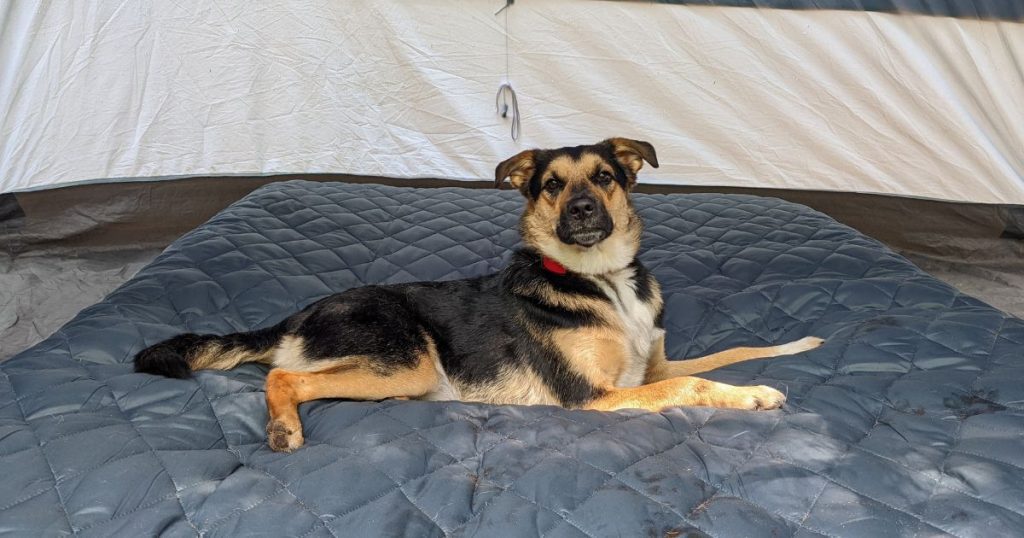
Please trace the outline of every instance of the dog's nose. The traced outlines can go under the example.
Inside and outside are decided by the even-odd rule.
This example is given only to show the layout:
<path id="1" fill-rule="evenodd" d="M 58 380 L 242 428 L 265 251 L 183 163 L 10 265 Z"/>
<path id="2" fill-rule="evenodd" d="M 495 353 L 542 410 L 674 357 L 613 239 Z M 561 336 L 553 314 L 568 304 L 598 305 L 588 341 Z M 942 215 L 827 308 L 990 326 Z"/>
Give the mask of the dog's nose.
<path id="1" fill-rule="evenodd" d="M 579 220 L 590 216 L 594 213 L 595 207 L 594 200 L 588 197 L 582 197 L 569 202 L 568 206 L 568 210 L 570 214 L 574 219 Z"/>

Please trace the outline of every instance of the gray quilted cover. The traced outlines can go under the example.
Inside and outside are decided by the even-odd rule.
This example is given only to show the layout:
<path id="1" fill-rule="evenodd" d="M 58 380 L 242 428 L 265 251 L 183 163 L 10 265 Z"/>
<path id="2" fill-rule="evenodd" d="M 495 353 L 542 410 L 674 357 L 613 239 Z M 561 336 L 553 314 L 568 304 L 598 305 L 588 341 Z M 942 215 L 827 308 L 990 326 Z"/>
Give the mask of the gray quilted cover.
<path id="1" fill-rule="evenodd" d="M 254 365 L 180 381 L 133 373 L 130 360 L 137 350 L 183 331 L 223 333 L 267 326 L 316 299 L 360 284 L 466 277 L 497 271 L 517 242 L 516 223 L 522 200 L 516 192 L 288 182 L 265 186 L 184 237 L 106 300 L 85 310 L 48 340 L 0 365 L 0 531 L 9 535 L 168 536 L 668 536 L 1011 536 L 1024 530 L 1024 323 L 935 280 L 877 242 L 804 207 L 774 199 L 716 195 L 635 196 L 647 225 L 642 259 L 663 284 L 669 356 L 690 357 L 743 345 L 775 344 L 810 335 L 828 337 L 825 346 L 802 356 L 755 361 L 707 374 L 708 378 L 738 384 L 768 384 L 789 392 L 789 402 L 783 411 L 757 412 L 687 408 L 662 413 L 569 411 L 550 407 L 494 407 L 459 403 L 318 401 L 302 406 L 307 446 L 292 454 L 273 453 L 265 443 L 264 368 Z"/>

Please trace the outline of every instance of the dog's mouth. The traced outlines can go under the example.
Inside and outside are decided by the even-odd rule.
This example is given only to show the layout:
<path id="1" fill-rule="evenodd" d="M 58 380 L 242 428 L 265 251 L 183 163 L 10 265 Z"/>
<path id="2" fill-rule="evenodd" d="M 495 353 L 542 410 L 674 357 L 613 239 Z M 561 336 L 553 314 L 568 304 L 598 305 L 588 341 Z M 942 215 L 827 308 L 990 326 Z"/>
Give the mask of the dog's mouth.
<path id="1" fill-rule="evenodd" d="M 575 231 L 568 235 L 566 243 L 578 245 L 584 247 L 590 247 L 595 245 L 609 236 L 609 232 L 602 229 L 585 229 L 583 230 Z"/>
<path id="2" fill-rule="evenodd" d="M 569 245 L 574 245 L 584 248 L 593 247 L 611 235 L 614 228 L 613 220 L 602 205 L 596 201 L 590 200 L 585 215 L 582 210 L 574 213 L 569 209 L 564 210 L 561 215 L 555 231 L 557 236 L 562 243 Z"/>

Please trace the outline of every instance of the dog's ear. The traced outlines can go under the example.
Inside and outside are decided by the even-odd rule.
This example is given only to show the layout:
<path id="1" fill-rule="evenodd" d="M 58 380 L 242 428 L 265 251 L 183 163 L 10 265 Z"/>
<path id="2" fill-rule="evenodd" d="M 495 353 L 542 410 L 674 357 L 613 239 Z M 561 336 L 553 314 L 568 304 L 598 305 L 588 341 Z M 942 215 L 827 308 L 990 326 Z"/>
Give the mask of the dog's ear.
<path id="1" fill-rule="evenodd" d="M 495 170 L 495 188 L 501 188 L 505 178 L 509 178 L 513 187 L 520 190 L 531 177 L 535 171 L 536 163 L 536 150 L 526 150 L 498 164 Z"/>
<path id="2" fill-rule="evenodd" d="M 647 161 L 654 169 L 659 167 L 655 150 L 653 146 L 648 142 L 623 138 L 610 138 L 603 143 L 610 145 L 618 162 L 634 175 L 643 167 L 643 161 Z"/>

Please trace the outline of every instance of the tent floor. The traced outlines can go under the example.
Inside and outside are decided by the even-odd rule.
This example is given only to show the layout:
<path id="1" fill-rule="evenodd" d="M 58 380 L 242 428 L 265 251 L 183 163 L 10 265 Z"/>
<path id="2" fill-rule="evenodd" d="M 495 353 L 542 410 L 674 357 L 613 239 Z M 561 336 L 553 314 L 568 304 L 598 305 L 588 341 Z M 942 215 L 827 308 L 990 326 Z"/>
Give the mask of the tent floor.
<path id="1" fill-rule="evenodd" d="M 31 346 L 71 319 L 78 311 L 98 301 L 145 266 L 173 240 L 262 184 L 300 176 L 266 178 L 201 178 L 170 181 L 90 185 L 14 195 L 0 195 L 0 361 Z M 925 270 L 965 292 L 1007 312 L 1024 318 L 1024 220 L 1021 208 L 949 203 L 847 193 L 711 188 L 646 187 L 646 192 L 741 192 L 781 198 L 808 205 L 885 242 Z M 484 187 L 485 183 L 362 178 L 335 176 L 301 176 L 305 179 L 387 183 L 394 185 Z"/>

